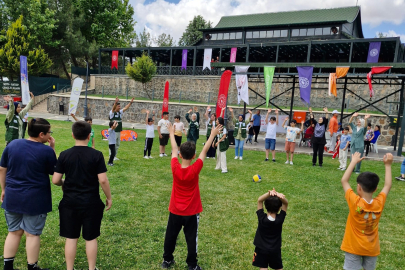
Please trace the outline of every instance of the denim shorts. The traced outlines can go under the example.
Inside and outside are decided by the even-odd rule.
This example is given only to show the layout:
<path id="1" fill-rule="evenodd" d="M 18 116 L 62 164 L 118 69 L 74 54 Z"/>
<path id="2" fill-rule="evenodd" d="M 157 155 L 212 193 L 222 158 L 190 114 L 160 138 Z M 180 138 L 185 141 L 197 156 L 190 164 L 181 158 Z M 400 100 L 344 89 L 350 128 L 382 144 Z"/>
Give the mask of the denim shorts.
<path id="1" fill-rule="evenodd" d="M 269 149 L 273 151 L 274 149 L 275 151 L 276 139 L 270 139 L 266 138 L 265 141 L 265 149 L 268 150 L 269 150 Z"/>
<path id="2" fill-rule="evenodd" d="M 13 231 L 23 230 L 33 235 L 41 235 L 43 229 L 45 225 L 47 214 L 33 215 L 22 214 L 5 211 L 5 216 L 9 232 L 15 232 Z"/>

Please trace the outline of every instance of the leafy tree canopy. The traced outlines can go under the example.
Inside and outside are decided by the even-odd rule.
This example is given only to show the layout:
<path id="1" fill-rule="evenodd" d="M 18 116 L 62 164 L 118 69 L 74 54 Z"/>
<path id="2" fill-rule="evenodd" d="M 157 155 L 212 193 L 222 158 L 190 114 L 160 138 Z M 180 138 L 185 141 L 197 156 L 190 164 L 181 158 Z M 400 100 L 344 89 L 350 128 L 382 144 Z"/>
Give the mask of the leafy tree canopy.
<path id="1" fill-rule="evenodd" d="M 150 92 L 151 91 L 146 89 L 146 84 L 151 81 L 153 77 L 156 73 L 156 66 L 151 57 L 144 53 L 141 57 L 137 57 L 135 62 L 132 65 L 128 63 L 127 67 L 126 65 L 126 72 L 129 77 L 138 82 L 141 82 L 143 86 L 144 90 L 147 94 L 150 99 L 151 97 Z"/>
<path id="2" fill-rule="evenodd" d="M 212 22 L 208 21 L 208 22 L 200 15 L 194 17 L 192 21 L 190 21 L 185 31 L 182 35 L 179 41 L 179 46 L 191 46 L 198 42 L 199 40 L 203 38 L 202 33 L 199 29 L 203 29 L 212 28 Z"/>

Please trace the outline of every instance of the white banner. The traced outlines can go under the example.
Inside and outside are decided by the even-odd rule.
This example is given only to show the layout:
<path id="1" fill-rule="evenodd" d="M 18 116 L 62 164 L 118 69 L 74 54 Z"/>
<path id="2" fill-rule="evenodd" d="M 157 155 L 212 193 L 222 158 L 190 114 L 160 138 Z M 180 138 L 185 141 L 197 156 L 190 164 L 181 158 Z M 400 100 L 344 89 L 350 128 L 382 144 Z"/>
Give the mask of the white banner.
<path id="1" fill-rule="evenodd" d="M 211 68 L 212 51 L 212 47 L 211 49 L 204 49 L 204 55 L 203 70 L 206 68 L 212 69 Z"/>
<path id="2" fill-rule="evenodd" d="M 70 98 L 69 109 L 69 115 L 71 114 L 75 114 L 76 112 L 79 99 L 81 92 L 82 87 L 84 80 L 80 78 L 76 78 L 73 83 L 72 90 Z"/>
<path id="3" fill-rule="evenodd" d="M 238 105 L 242 99 L 246 104 L 249 104 L 248 82 L 248 79 L 247 74 L 244 74 L 238 75 L 238 73 L 246 73 L 248 72 L 249 66 L 235 66 L 235 77 L 236 85 L 238 92 Z"/>
<path id="4" fill-rule="evenodd" d="M 29 103 L 30 99 L 28 78 L 28 72 L 27 57 L 25 56 L 20 56 L 20 69 L 21 87 L 22 103 L 23 105 L 27 105 Z"/>

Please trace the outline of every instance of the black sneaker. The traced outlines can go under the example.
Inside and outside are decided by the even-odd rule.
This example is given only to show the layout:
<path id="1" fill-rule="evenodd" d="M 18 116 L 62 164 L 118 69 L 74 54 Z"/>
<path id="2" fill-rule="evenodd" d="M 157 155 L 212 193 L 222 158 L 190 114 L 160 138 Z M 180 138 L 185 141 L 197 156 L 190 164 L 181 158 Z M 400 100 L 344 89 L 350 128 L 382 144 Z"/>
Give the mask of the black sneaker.
<path id="1" fill-rule="evenodd" d="M 270 159 L 267 158 L 263 161 L 268 161 Z"/>
<path id="2" fill-rule="evenodd" d="M 174 265 L 175 263 L 175 261 L 173 260 L 169 261 L 163 261 L 162 265 L 160 266 L 164 269 L 167 269 Z"/>
<path id="3" fill-rule="evenodd" d="M 35 264 L 33 267 L 34 270 L 50 270 L 47 268 L 42 268 L 37 265 L 39 264 Z"/>
<path id="4" fill-rule="evenodd" d="M 202 270 L 202 268 L 201 267 L 197 265 L 198 266 L 193 267 L 189 266 L 188 269 L 189 270 Z"/>
<path id="5" fill-rule="evenodd" d="M 400 181 L 405 181 L 405 178 L 401 177 L 403 176 L 399 176 L 394 178 Z"/>
<path id="6" fill-rule="evenodd" d="M 322 167 L 322 164 L 319 164 L 319 167 Z"/>
<path id="7" fill-rule="evenodd" d="M 314 162 L 312 166 L 316 166 L 316 164 Z"/>
<path id="8" fill-rule="evenodd" d="M 276 162 L 276 160 L 274 159 L 271 160 L 274 162 Z"/>

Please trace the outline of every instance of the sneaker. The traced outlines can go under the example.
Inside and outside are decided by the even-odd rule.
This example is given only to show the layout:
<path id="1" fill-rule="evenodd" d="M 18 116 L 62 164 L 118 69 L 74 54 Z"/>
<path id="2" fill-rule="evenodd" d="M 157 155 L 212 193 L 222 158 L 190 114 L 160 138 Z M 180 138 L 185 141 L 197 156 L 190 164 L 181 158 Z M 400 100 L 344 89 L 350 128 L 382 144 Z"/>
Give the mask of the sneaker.
<path id="1" fill-rule="evenodd" d="M 240 160 L 244 159 L 241 157 L 243 156 L 239 157 L 239 161 Z"/>
<path id="2" fill-rule="evenodd" d="M 339 170 L 340 170 L 343 168 L 341 167 L 336 168 Z"/>
<path id="3" fill-rule="evenodd" d="M 189 266 L 188 269 L 189 270 L 202 270 L 202 268 L 201 267 L 197 265 L 198 266 L 194 267 Z"/>
<path id="4" fill-rule="evenodd" d="M 149 157 L 148 156 L 144 156 L 144 159 L 149 159 Z"/>
<path id="5" fill-rule="evenodd" d="M 285 164 L 289 164 L 290 163 L 288 159 L 285 163 Z"/>
<path id="6" fill-rule="evenodd" d="M 359 174 L 361 173 L 357 171 L 357 172 L 354 173 Z"/>
<path id="7" fill-rule="evenodd" d="M 206 157 L 206 159 L 209 159 L 211 157 Z"/>
<path id="8" fill-rule="evenodd" d="M 116 157 L 114 157 L 114 161 L 118 161 L 119 159 Z"/>
<path id="9" fill-rule="evenodd" d="M 98 270 L 97 266 L 94 270 Z M 75 269 L 74 268 L 74 270 L 75 270 Z M 88 268 L 88 270 L 89 270 L 89 269 Z"/>
<path id="10" fill-rule="evenodd" d="M 335 152 L 331 151 L 328 151 L 328 153 L 333 154 Z"/>
<path id="11" fill-rule="evenodd" d="M 37 263 L 35 263 L 33 269 L 38 270 L 50 270 L 47 268 L 40 268 Z M 15 270 L 17 270 L 16 268 Z"/>
<path id="12" fill-rule="evenodd" d="M 263 161 L 268 161 L 270 159 L 267 158 Z"/>
<path id="13" fill-rule="evenodd" d="M 316 166 L 315 162 L 312 166 Z"/>
<path id="14" fill-rule="evenodd" d="M 290 161 L 290 165 L 293 165 L 293 161 Z"/>
<path id="15" fill-rule="evenodd" d="M 274 159 L 271 160 L 274 162 L 276 162 L 276 160 Z"/>
<path id="16" fill-rule="evenodd" d="M 163 154 L 159 154 L 159 157 L 163 157 L 164 155 Z"/>
<path id="17" fill-rule="evenodd" d="M 169 261 L 163 261 L 162 265 L 160 266 L 164 269 L 167 269 L 174 265 L 175 263 L 175 261 L 173 260 Z"/>
<path id="18" fill-rule="evenodd" d="M 163 156 L 167 157 L 167 154 L 163 153 Z"/>
<path id="19" fill-rule="evenodd" d="M 238 156 L 235 156 L 234 160 L 235 158 L 235 160 L 238 159 Z"/>
<path id="20" fill-rule="evenodd" d="M 112 163 L 108 163 L 108 166 L 114 166 L 114 164 Z"/>
<path id="21" fill-rule="evenodd" d="M 401 177 L 403 176 L 399 176 L 394 178 L 400 181 L 405 181 L 405 178 Z"/>
<path id="22" fill-rule="evenodd" d="M 340 170 L 345 171 L 347 169 L 345 168 L 340 168 Z"/>
<path id="23" fill-rule="evenodd" d="M 322 164 L 319 164 L 319 167 L 322 167 Z"/>
<path id="24" fill-rule="evenodd" d="M 149 159 L 153 159 L 153 157 L 152 156 L 148 156 Z"/>
<path id="25" fill-rule="evenodd" d="M 222 170 L 222 173 L 228 173 L 228 171 L 226 170 Z"/>
<path id="26" fill-rule="evenodd" d="M 215 159 L 215 157 L 212 157 L 212 159 Z"/>

